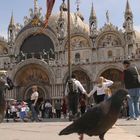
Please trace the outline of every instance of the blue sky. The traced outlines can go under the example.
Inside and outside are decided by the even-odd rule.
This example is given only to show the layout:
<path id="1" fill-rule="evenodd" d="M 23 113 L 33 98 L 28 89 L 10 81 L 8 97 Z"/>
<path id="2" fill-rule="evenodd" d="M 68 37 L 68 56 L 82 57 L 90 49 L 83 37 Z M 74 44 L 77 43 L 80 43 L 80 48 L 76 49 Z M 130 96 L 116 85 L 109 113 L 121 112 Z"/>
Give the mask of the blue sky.
<path id="1" fill-rule="evenodd" d="M 83 15 L 85 18 L 85 22 L 88 23 L 88 20 L 90 13 L 91 6 L 92 2 L 93 2 L 97 17 L 98 21 L 98 26 L 99 28 L 103 26 L 106 21 L 106 17 L 105 14 L 108 9 L 111 23 L 121 28 L 124 20 L 124 13 L 126 5 L 126 1 L 128 0 L 80 0 L 80 10 Z M 1 1 L 0 8 L 0 35 L 3 36 L 7 36 L 7 28 L 10 21 L 10 18 L 13 10 L 15 22 L 23 24 L 23 20 L 24 16 L 28 16 L 29 14 L 29 8 L 33 8 L 33 6 L 34 0 L 0 0 Z M 140 31 L 140 13 L 140 0 L 129 0 L 129 2 L 131 9 L 133 13 L 134 19 L 134 23 L 135 29 Z M 43 8 L 43 15 L 45 15 L 46 9 L 46 0 L 38 0 L 38 2 L 39 6 Z M 56 0 L 55 7 L 54 5 L 53 13 L 55 13 L 59 11 L 59 7 L 62 2 L 62 0 Z M 71 8 L 71 12 L 75 12 L 76 10 L 76 0 L 70 0 Z"/>

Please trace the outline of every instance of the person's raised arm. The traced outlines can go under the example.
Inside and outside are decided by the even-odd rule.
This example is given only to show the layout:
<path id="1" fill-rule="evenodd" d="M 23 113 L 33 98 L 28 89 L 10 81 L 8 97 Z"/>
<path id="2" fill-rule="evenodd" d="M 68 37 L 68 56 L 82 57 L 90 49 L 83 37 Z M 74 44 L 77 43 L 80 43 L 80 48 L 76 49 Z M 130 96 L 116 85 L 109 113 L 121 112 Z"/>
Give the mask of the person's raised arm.
<path id="1" fill-rule="evenodd" d="M 111 86 L 114 82 L 110 80 L 106 79 L 104 79 L 104 83 L 103 84 L 107 87 Z"/>

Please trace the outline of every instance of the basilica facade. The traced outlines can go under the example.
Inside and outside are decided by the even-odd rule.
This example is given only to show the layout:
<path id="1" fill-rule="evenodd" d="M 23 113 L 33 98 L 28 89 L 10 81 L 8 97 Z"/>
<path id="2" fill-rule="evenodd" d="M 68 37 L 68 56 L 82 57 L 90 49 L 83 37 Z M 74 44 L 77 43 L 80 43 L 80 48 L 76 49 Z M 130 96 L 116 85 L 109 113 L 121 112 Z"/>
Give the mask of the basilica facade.
<path id="1" fill-rule="evenodd" d="M 19 100 L 29 100 L 31 93 L 31 87 L 34 83 L 38 86 L 40 99 L 51 99 L 53 103 L 57 99 L 62 99 L 64 95 L 64 88 L 69 76 L 68 65 L 68 55 L 67 18 L 67 6 L 64 0 L 60 6 L 60 11 L 50 17 L 48 27 L 44 29 L 44 17 L 41 12 L 41 8 L 39 8 L 36 0 L 34 3 L 34 8 L 29 10 L 29 16 L 24 17 L 24 25 L 19 24 L 15 24 L 13 14 L 12 14 L 8 30 L 8 41 L 1 37 L 0 40 L 0 70 L 6 70 L 13 81 L 15 86 L 13 90 L 7 91 L 6 96 L 8 98 L 13 98 Z M 71 58 L 72 72 L 76 74 L 77 78 L 82 84 L 88 92 L 91 90 L 96 80 L 99 76 L 103 76 L 114 81 L 114 85 L 111 87 L 113 91 L 123 86 L 122 77 L 123 67 L 122 62 L 124 59 L 128 59 L 140 69 L 140 33 L 134 30 L 133 19 L 133 13 L 128 0 L 124 9 L 125 10 L 124 17 L 123 30 L 114 25 L 110 22 L 108 13 L 106 13 L 106 22 L 102 28 L 98 28 L 96 13 L 93 4 L 91 7 L 91 13 L 89 13 L 89 24 L 86 24 L 78 6 L 76 12 L 70 14 L 71 52 Z"/>

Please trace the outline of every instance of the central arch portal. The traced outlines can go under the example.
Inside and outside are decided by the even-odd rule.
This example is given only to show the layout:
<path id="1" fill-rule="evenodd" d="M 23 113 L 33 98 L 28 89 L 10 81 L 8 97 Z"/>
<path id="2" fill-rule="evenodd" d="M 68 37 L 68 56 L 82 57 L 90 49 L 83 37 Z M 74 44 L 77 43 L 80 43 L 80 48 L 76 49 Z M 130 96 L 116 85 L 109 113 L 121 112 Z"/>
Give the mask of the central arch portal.
<path id="1" fill-rule="evenodd" d="M 114 68 L 111 68 L 106 70 L 100 75 L 106 78 L 107 79 L 109 79 L 113 81 L 114 83 L 111 87 L 111 88 L 113 92 L 117 90 L 118 88 L 122 88 L 124 86 L 122 80 L 122 74 L 123 76 L 122 71 L 119 70 Z"/>
<path id="2" fill-rule="evenodd" d="M 25 65 L 18 70 L 16 74 L 14 79 L 15 79 L 16 86 L 17 86 L 19 90 L 17 94 L 18 99 L 23 100 L 21 99 L 28 100 L 29 100 L 32 92 L 32 85 L 36 85 L 38 86 L 39 98 L 40 100 L 49 99 L 51 95 L 49 95 L 50 93 L 51 87 L 50 80 L 50 76 L 48 70 L 47 70 L 40 65 L 38 64 L 29 64 Z"/>
<path id="3" fill-rule="evenodd" d="M 45 99 L 49 99 L 50 97 L 48 90 L 43 86 L 38 86 L 37 84 L 38 88 L 39 98 L 39 102 L 43 101 Z M 25 89 L 24 100 L 28 101 L 28 99 L 29 101 L 32 93 L 32 85 L 31 85 Z"/>

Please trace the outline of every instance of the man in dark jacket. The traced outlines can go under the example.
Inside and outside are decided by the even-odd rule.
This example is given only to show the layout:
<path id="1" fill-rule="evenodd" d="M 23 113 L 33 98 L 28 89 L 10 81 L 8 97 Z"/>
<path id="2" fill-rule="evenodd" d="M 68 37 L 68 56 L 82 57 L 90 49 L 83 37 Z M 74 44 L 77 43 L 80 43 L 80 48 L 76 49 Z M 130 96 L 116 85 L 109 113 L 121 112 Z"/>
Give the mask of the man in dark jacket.
<path id="1" fill-rule="evenodd" d="M 138 81 L 138 75 L 135 67 L 131 66 L 130 62 L 129 60 L 125 60 L 123 61 L 124 69 L 124 80 L 125 88 L 128 89 L 129 95 L 128 99 L 129 111 L 129 116 L 128 120 L 131 119 L 133 119 L 138 120 L 139 118 L 140 113 L 139 109 L 139 105 L 140 91 L 140 83 Z"/>

